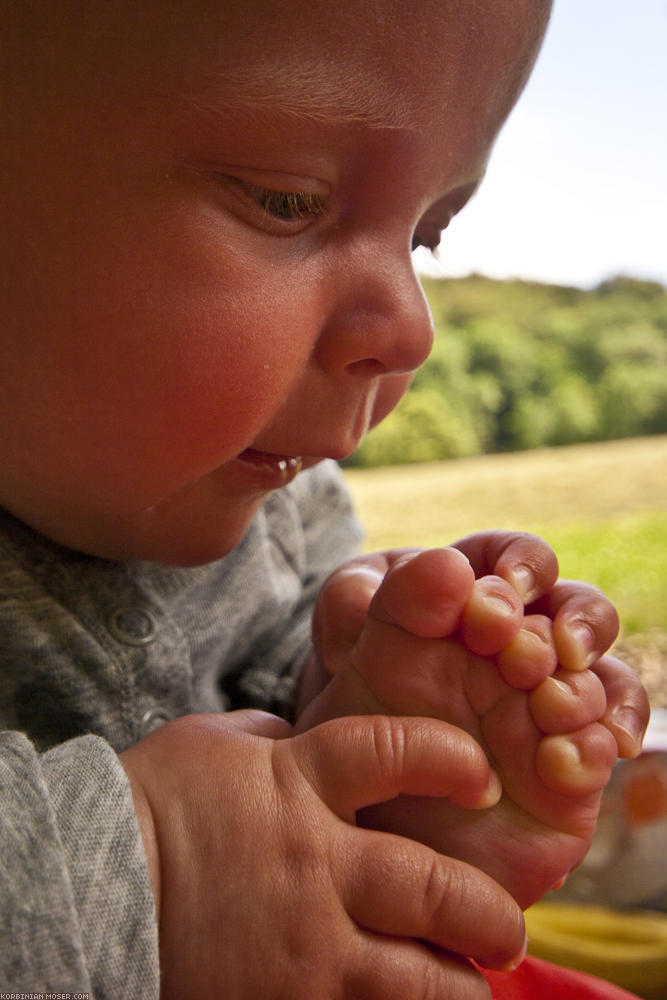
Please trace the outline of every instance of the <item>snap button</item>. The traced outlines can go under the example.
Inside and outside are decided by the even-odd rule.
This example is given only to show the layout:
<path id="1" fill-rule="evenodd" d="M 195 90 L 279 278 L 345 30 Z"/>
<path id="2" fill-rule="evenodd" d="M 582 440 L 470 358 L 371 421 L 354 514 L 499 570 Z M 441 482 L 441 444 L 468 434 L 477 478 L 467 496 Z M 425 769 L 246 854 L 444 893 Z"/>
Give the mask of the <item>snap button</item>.
<path id="1" fill-rule="evenodd" d="M 172 716 L 163 708 L 158 707 L 145 712 L 141 720 L 141 731 L 144 736 L 170 721 Z"/>
<path id="2" fill-rule="evenodd" d="M 140 646 L 149 643 L 154 639 L 157 632 L 157 625 L 155 620 L 148 610 L 129 607 L 115 609 L 108 617 L 107 623 L 110 633 L 119 641 L 127 645 Z"/>

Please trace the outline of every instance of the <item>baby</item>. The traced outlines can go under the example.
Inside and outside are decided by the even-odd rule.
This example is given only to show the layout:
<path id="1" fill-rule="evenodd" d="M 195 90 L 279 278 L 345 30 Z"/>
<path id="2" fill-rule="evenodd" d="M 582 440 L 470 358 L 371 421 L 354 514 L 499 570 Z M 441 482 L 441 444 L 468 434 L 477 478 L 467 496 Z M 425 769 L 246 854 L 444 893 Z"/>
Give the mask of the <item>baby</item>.
<path id="1" fill-rule="evenodd" d="M 589 840 L 599 795 L 615 755 L 637 753 L 647 714 L 645 697 L 623 664 L 601 658 L 617 626 L 612 605 L 585 585 L 557 583 L 554 555 L 535 538 L 478 535 L 451 551 L 370 556 L 329 575 L 357 553 L 359 535 L 335 465 L 395 406 L 432 345 L 432 320 L 411 263 L 410 248 L 433 245 L 482 180 L 492 144 L 530 72 L 548 18 L 547 0 L 483 0 L 479 3 L 293 0 L 119 0 L 103 4 L 48 0 L 3 5 L 2 260 L 0 359 L 0 488 L 2 857 L 0 986 L 89 993 L 97 997 L 482 999 L 490 989 L 474 963 L 497 969 L 516 967 L 526 943 L 520 907 L 567 873 Z M 317 594 L 328 577 L 314 620 L 317 657 L 310 659 L 310 622 Z M 549 857 L 537 877 L 516 863 Z"/>

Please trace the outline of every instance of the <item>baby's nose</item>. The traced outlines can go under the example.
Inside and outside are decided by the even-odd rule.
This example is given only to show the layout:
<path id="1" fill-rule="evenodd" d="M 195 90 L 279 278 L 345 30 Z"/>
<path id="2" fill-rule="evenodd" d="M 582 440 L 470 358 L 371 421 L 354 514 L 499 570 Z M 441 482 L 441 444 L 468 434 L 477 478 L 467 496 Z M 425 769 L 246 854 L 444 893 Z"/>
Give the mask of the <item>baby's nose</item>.
<path id="1" fill-rule="evenodd" d="M 426 298 L 413 270 L 409 255 L 399 262 L 377 255 L 370 262 L 366 259 L 353 274 L 346 270 L 333 289 L 333 305 L 318 341 L 317 352 L 320 363 L 337 374 L 356 374 L 371 377 L 412 372 L 422 364 L 430 352 L 433 341 L 433 321 Z"/>

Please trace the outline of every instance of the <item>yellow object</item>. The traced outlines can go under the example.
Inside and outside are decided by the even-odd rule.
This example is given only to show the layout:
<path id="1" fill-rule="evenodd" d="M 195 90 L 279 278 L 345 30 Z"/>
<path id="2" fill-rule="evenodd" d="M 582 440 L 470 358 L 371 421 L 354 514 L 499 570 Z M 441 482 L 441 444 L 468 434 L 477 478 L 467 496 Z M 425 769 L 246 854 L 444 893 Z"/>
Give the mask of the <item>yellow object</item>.
<path id="1" fill-rule="evenodd" d="M 626 911 L 582 903 L 541 902 L 528 909 L 525 914 L 529 941 L 529 953 L 553 963 L 587 972 L 614 983 L 648 1000 L 667 1000 L 667 915 L 645 910 Z"/>

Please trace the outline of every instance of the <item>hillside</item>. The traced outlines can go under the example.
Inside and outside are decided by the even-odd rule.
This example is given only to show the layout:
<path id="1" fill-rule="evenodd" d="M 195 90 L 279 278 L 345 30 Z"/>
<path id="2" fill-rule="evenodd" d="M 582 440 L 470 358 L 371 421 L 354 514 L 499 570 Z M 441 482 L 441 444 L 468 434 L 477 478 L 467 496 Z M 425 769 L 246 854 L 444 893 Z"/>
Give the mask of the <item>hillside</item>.
<path id="1" fill-rule="evenodd" d="M 660 285 L 619 277 L 590 291 L 515 281 L 497 281 L 473 275 L 467 279 L 447 280 L 423 279 L 437 330 L 432 355 L 416 375 L 412 388 L 395 412 L 370 434 L 346 465 L 367 467 L 447 459 L 484 454 L 667 433 L 667 290 Z"/>

